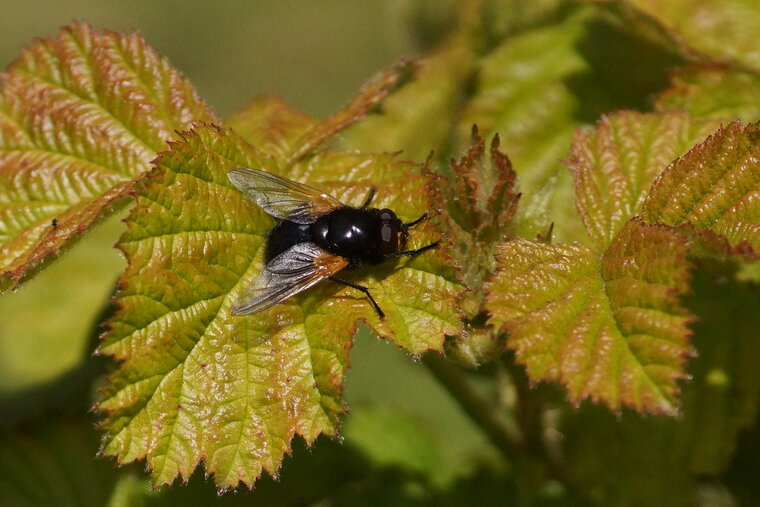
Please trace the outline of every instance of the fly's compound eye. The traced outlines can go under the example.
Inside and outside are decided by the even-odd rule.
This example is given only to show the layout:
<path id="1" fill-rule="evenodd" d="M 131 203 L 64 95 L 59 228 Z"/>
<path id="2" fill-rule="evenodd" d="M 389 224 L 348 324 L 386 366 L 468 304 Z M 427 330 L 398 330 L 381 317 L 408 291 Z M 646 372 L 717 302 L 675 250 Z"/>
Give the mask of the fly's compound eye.
<path id="1" fill-rule="evenodd" d="M 386 208 L 387 209 L 382 209 L 379 214 L 379 218 L 384 222 L 388 222 L 393 221 L 398 219 L 395 213 L 391 210 Z"/>
<path id="2" fill-rule="evenodd" d="M 391 253 L 397 251 L 399 239 L 398 236 L 398 231 L 389 223 L 385 223 L 381 226 L 380 230 L 381 248 L 384 253 Z"/>

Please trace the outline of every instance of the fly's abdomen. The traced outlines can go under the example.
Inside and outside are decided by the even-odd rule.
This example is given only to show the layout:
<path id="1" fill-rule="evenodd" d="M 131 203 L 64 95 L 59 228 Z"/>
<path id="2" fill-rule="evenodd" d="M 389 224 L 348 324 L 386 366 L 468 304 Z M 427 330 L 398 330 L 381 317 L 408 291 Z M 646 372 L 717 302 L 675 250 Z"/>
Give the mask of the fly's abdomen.
<path id="1" fill-rule="evenodd" d="M 271 229 L 267 237 L 267 241 L 265 253 L 265 262 L 268 263 L 280 254 L 286 251 L 295 245 L 306 242 L 311 241 L 310 226 L 299 224 L 285 220 L 281 220 Z"/>

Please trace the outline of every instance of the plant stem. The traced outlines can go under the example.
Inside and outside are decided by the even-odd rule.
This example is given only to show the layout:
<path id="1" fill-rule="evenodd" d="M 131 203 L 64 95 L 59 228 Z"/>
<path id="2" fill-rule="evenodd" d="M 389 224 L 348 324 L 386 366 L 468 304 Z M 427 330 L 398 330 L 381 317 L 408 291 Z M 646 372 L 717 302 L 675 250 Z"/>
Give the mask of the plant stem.
<path id="1" fill-rule="evenodd" d="M 473 390 L 461 369 L 450 363 L 440 356 L 434 353 L 430 353 L 423 356 L 423 362 L 452 396 L 464 411 L 476 425 L 480 427 L 494 445 L 511 461 L 515 460 L 520 454 L 524 454 L 526 450 L 521 442 L 512 436 L 501 422 L 497 410 L 497 406 L 486 401 Z"/>
<path id="2" fill-rule="evenodd" d="M 498 405 L 487 401 L 472 389 L 463 371 L 437 354 L 430 353 L 423 356 L 423 362 L 452 396 L 474 423 L 482 429 L 489 439 L 511 463 L 525 463 L 535 460 L 543 464 L 549 476 L 564 485 L 570 495 L 578 495 L 577 498 L 583 498 L 567 480 L 563 468 L 548 451 L 541 440 L 540 433 L 541 422 L 526 385 L 518 386 L 518 396 L 523 398 L 517 402 L 526 413 L 519 415 L 522 423 L 537 426 L 529 430 L 531 442 L 513 436 L 503 424 L 499 416 Z M 527 429 L 522 427 L 522 432 Z M 523 380 L 518 378 L 517 382 Z"/>
<path id="3" fill-rule="evenodd" d="M 542 434 L 545 425 L 541 418 L 542 406 L 538 392 L 530 388 L 525 372 L 522 368 L 516 365 L 513 357 L 501 356 L 501 363 L 511 377 L 517 396 L 516 417 L 526 451 L 544 464 L 550 477 L 563 484 L 568 491 L 574 494 L 579 494 L 567 480 L 564 468 L 555 455 L 549 450 Z"/>

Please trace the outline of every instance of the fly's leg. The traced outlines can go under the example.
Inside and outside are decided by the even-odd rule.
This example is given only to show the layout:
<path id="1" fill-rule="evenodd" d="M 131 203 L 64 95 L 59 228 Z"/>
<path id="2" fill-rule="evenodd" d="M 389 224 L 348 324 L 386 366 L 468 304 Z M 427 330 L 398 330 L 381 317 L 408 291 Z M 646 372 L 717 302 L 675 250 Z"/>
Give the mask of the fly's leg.
<path id="1" fill-rule="evenodd" d="M 372 304 L 380 319 L 384 319 L 385 315 L 370 293 L 368 288 L 364 286 L 342 279 L 334 277 L 330 277 L 331 280 L 338 283 L 351 287 L 364 293 Z"/>
<path id="2" fill-rule="evenodd" d="M 370 189 L 369 193 L 364 203 L 362 204 L 361 209 L 366 209 L 370 204 L 374 197 L 376 193 L 376 187 L 372 186 Z"/>

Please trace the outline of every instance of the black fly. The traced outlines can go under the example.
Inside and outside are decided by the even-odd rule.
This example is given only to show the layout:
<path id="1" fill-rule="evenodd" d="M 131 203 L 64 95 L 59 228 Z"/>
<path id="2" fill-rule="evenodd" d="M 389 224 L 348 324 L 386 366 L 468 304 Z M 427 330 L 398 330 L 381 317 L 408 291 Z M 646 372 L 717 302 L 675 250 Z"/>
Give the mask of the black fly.
<path id="1" fill-rule="evenodd" d="M 408 229 L 424 220 L 428 214 L 408 223 L 402 222 L 391 209 L 369 208 L 374 192 L 374 187 L 361 207 L 350 207 L 329 195 L 306 185 L 292 181 L 258 169 L 240 168 L 228 172 L 229 180 L 278 221 L 268 234 L 265 255 L 266 266 L 247 294 L 245 302 L 231 309 L 233 314 L 242 315 L 257 313 L 309 288 L 328 278 L 363 292 L 381 318 L 385 315 L 366 287 L 334 276 L 343 269 L 357 268 L 363 264 L 378 264 L 389 258 L 412 256 L 438 246 L 436 242 L 415 250 L 404 250 L 408 236 Z"/>

